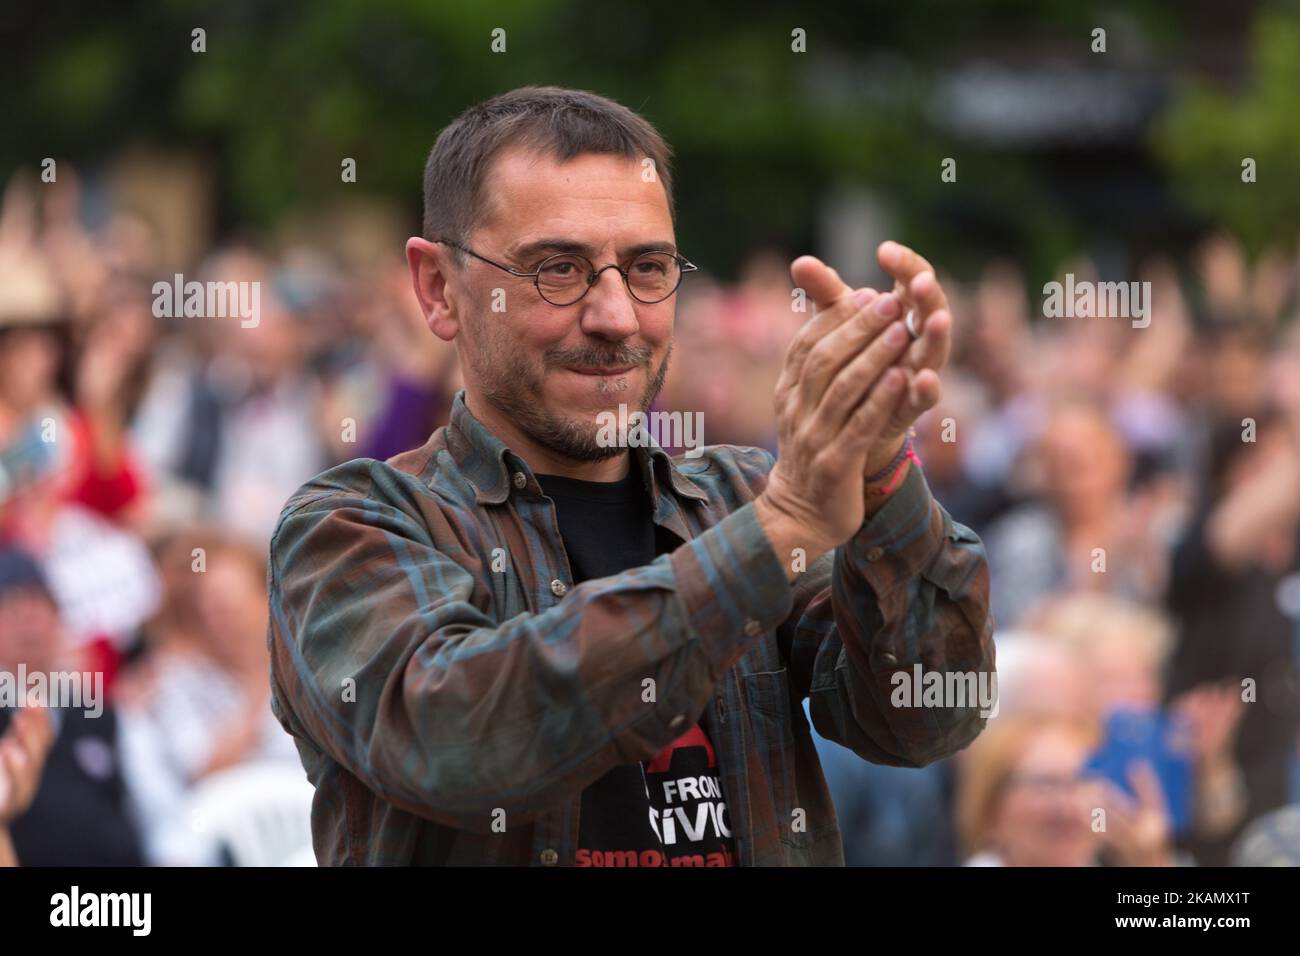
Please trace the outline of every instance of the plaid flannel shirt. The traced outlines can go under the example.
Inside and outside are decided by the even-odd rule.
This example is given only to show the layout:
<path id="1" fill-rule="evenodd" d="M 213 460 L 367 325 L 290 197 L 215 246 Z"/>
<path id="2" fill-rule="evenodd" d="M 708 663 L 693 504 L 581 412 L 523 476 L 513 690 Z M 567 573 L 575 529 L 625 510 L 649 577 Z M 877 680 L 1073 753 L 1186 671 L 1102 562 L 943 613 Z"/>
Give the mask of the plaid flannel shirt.
<path id="1" fill-rule="evenodd" d="M 676 547 L 648 565 L 574 586 L 553 508 L 527 464 L 471 415 L 459 393 L 449 420 L 424 446 L 388 460 L 352 460 L 317 476 L 288 501 L 271 542 L 269 644 L 273 712 L 294 739 L 315 793 L 312 816 L 314 850 L 321 864 L 574 864 L 582 790 L 614 766 L 651 758 L 699 718 L 715 746 L 739 865 L 844 864 L 839 828 L 801 702 L 807 697 L 816 731 L 874 763 L 919 767 L 965 747 L 985 725 L 977 707 L 891 707 L 891 675 L 919 663 L 928 671 L 993 671 L 987 564 L 980 540 L 936 504 L 918 467 L 848 543 L 811 563 L 793 586 L 767 539 L 751 505 L 775 461 L 764 449 L 712 445 L 697 459 L 672 459 L 658 447 L 632 451 L 652 500 L 654 522 Z"/>

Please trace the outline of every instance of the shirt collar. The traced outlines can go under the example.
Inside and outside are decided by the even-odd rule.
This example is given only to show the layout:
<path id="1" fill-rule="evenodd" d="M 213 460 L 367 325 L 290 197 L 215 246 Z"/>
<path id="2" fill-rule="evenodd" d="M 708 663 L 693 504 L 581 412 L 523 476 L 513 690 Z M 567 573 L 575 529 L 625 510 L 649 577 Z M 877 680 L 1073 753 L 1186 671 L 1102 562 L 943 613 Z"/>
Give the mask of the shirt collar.
<path id="1" fill-rule="evenodd" d="M 540 487 L 526 461 L 510 450 L 508 446 L 472 415 L 464 401 L 464 389 L 455 395 L 450 414 L 449 449 L 460 470 L 475 490 L 477 502 L 481 504 L 500 504 L 509 497 L 516 473 L 524 476 L 524 488 L 539 494 Z M 708 494 L 678 469 L 677 465 L 660 446 L 630 448 L 657 510 L 659 490 L 665 483 L 679 496 L 702 501 L 708 501 Z"/>

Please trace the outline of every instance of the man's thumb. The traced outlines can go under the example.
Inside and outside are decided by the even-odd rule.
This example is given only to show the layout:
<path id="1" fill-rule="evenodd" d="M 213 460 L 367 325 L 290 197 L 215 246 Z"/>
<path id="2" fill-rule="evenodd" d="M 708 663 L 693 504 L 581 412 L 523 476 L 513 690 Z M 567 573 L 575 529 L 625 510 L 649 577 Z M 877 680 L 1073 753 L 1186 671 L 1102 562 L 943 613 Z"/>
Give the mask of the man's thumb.
<path id="1" fill-rule="evenodd" d="M 796 287 L 802 288 L 818 310 L 825 308 L 852 290 L 840 277 L 836 271 L 814 256 L 805 255 L 797 258 L 791 265 L 791 275 Z"/>

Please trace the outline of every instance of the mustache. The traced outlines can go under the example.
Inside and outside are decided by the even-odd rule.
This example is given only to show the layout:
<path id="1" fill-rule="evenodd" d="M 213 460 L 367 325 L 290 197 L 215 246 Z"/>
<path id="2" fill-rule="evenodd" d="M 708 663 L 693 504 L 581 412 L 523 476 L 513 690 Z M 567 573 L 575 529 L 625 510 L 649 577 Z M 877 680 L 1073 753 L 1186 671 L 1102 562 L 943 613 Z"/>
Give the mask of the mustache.
<path id="1" fill-rule="evenodd" d="M 547 371 L 574 367 L 648 366 L 653 354 L 653 350 L 645 346 L 635 347 L 621 344 L 616 346 L 602 347 L 593 345 L 569 349 L 558 349 L 546 352 L 545 365 Z"/>

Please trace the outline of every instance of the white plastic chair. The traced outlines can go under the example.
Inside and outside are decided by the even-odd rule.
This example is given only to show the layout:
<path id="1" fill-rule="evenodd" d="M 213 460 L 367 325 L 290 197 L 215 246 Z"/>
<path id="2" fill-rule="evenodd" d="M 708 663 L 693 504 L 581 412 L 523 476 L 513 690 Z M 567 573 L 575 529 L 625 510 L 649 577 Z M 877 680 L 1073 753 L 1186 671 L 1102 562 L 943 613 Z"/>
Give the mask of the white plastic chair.
<path id="1" fill-rule="evenodd" d="M 240 867 L 315 866 L 310 827 L 311 806 L 314 789 L 307 780 L 302 769 L 286 762 L 267 761 L 234 767 L 211 775 L 196 785 L 190 796 L 188 808 L 191 825 L 217 849 L 225 847 L 234 865 Z"/>

